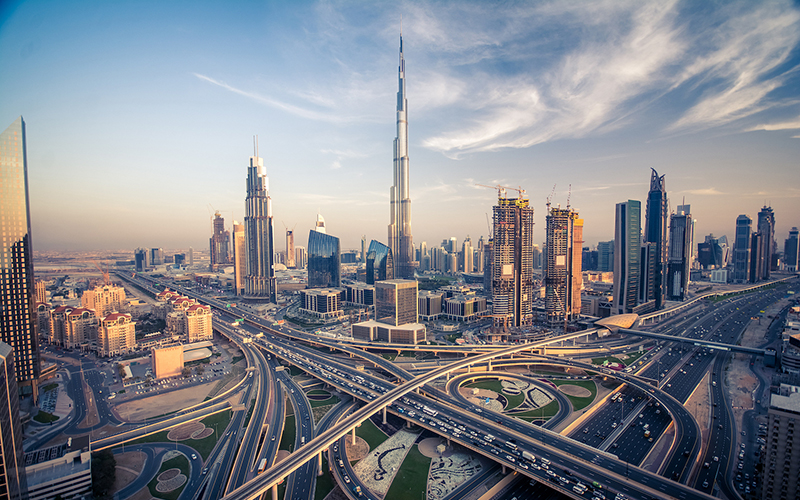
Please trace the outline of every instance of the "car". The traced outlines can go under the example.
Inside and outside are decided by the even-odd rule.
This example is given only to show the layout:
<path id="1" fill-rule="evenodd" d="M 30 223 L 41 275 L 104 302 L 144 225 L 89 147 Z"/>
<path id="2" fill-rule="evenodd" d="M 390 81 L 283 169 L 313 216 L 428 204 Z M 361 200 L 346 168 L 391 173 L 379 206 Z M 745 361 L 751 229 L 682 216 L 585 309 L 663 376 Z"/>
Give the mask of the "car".
<path id="1" fill-rule="evenodd" d="M 196 454 L 192 454 L 191 457 L 192 460 L 196 460 L 197 458 Z"/>

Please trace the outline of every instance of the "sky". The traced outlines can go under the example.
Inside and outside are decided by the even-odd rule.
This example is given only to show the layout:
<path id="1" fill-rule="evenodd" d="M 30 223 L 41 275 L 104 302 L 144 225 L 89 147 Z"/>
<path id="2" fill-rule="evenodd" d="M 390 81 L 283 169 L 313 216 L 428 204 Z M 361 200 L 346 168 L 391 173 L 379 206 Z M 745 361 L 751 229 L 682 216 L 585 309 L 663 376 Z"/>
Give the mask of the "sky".
<path id="1" fill-rule="evenodd" d="M 477 184 L 523 188 L 536 212 L 535 241 L 544 242 L 546 201 L 578 209 L 584 221 L 585 247 L 613 239 L 615 204 L 629 199 L 645 201 L 652 167 L 665 177 L 671 209 L 690 203 L 696 223 L 695 241 L 710 233 L 732 237 L 737 215 L 755 216 L 765 203 L 774 207 L 779 248 L 791 227 L 800 225 L 800 3 L 777 0 L 714 2 L 674 1 L 392 1 L 128 2 L 42 1 L 2 2 L 0 16 L 0 129 L 22 115 L 27 125 L 28 175 L 34 250 L 132 249 L 146 247 L 207 249 L 213 213 L 219 210 L 228 225 L 244 217 L 245 181 L 255 135 L 269 176 L 278 250 L 285 250 L 284 228 L 295 229 L 295 243 L 303 246 L 319 212 L 344 249 L 359 248 L 361 236 L 386 242 L 396 118 L 399 37 L 402 28 L 408 98 L 410 177 L 414 242 L 436 245 L 444 239 L 486 236 L 497 191 Z"/>

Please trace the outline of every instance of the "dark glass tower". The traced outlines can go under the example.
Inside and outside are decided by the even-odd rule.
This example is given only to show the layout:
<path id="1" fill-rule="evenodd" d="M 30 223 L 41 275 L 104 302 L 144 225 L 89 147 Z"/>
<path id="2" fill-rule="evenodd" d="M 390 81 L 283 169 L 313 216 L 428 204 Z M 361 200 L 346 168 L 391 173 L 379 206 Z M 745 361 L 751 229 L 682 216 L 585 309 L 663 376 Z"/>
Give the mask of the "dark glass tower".
<path id="1" fill-rule="evenodd" d="M 38 401 L 38 379 L 40 372 L 40 361 L 36 330 L 34 275 L 32 260 L 31 231 L 28 191 L 25 125 L 24 120 L 20 117 L 0 135 L 0 216 L 0 231 L 2 238 L 0 249 L 0 291 L 3 295 L 0 301 L 0 340 L 10 345 L 15 351 L 17 384 L 23 392 L 28 392 L 28 387 L 33 395 L 34 401 Z"/>
<path id="2" fill-rule="evenodd" d="M 309 234 L 308 249 L 308 288 L 320 288 L 341 287 L 340 265 L 341 263 L 339 238 L 324 233 L 319 231 L 311 230 Z"/>
<path id="3" fill-rule="evenodd" d="M 651 244 L 652 256 L 649 261 L 654 264 L 647 269 L 648 276 L 646 281 L 652 285 L 652 291 L 648 290 L 646 300 L 655 300 L 655 310 L 662 309 L 665 299 L 666 283 L 664 279 L 664 270 L 667 260 L 667 237 L 668 203 L 664 176 L 659 176 L 656 170 L 652 169 L 651 179 L 647 202 L 644 241 Z"/>
<path id="4" fill-rule="evenodd" d="M 752 220 L 748 215 L 742 214 L 737 217 L 736 224 L 733 255 L 733 281 L 737 283 L 742 283 L 748 280 L 752 228 L 751 230 Z"/>
<path id="5" fill-rule="evenodd" d="M 245 236 L 247 261 L 247 272 L 245 278 L 245 296 L 267 298 L 270 302 L 277 303 L 276 280 L 274 273 L 273 250 L 273 221 L 267 176 L 262 158 L 258 157 L 256 149 L 256 156 L 250 157 L 250 164 L 248 170 L 245 215 Z"/>
<path id="6" fill-rule="evenodd" d="M 373 239 L 370 243 L 366 261 L 366 284 L 373 284 L 377 281 L 390 280 L 394 279 L 394 261 L 391 249 L 387 246 Z"/>
<path id="7" fill-rule="evenodd" d="M 786 239 L 784 245 L 784 261 L 785 269 L 790 272 L 798 272 L 798 257 L 800 254 L 800 242 L 798 236 L 799 231 L 797 227 L 792 227 L 789 233 L 789 238 Z"/>
<path id="8" fill-rule="evenodd" d="M 758 278 L 766 280 L 770 278 L 770 273 L 772 264 L 773 256 L 775 225 L 775 218 L 773 208 L 765 206 L 759 211 L 758 218 L 758 232 L 761 233 L 758 265 L 759 269 L 757 270 Z"/>
<path id="9" fill-rule="evenodd" d="M 13 349 L 7 344 L 0 341 L 0 454 L 2 458 L 0 465 L 0 498 L 6 498 L 16 500 L 27 498 L 27 485 L 23 455 L 23 433 L 19 418 L 18 395 L 18 387 L 16 381 Z"/>
<path id="10" fill-rule="evenodd" d="M 681 301 L 685 299 L 688 288 L 689 273 L 692 247 L 692 215 L 683 211 L 677 214 L 672 214 L 670 218 L 670 227 L 667 276 L 667 299 L 675 301 Z"/>
<path id="11" fill-rule="evenodd" d="M 615 229 L 613 302 L 614 311 L 618 314 L 631 313 L 638 304 L 640 280 L 641 238 L 641 202 L 634 200 L 616 204 Z"/>

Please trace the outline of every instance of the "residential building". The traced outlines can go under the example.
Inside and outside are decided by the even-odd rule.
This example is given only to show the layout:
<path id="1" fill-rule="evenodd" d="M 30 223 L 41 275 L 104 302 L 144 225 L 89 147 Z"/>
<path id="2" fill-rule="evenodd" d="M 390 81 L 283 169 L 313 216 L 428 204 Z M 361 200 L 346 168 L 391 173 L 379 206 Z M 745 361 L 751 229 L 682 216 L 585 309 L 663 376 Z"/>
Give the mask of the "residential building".
<path id="1" fill-rule="evenodd" d="M 93 310 L 98 318 L 105 316 L 113 312 L 123 312 L 127 306 L 125 289 L 121 286 L 110 284 L 106 284 L 83 292 L 81 299 L 82 307 Z"/>
<path id="2" fill-rule="evenodd" d="M 77 308 L 69 306 L 59 306 L 51 311 L 51 317 L 50 322 L 51 328 L 50 343 L 70 349 L 80 348 L 88 349 L 90 343 L 97 340 L 99 320 L 94 310 L 86 308 Z"/>
<path id="3" fill-rule="evenodd" d="M 40 373 L 40 357 L 36 327 L 34 272 L 31 251 L 31 226 L 28 191 L 26 142 L 25 123 L 20 115 L 0 136 L 0 218 L 3 222 L 0 226 L 0 289 L 3 293 L 0 321 L 0 340 L 13 347 L 16 361 L 14 372 L 17 378 L 17 387 L 25 394 L 32 393 L 34 402 L 38 402 L 38 381 Z"/>
<path id="4" fill-rule="evenodd" d="M 307 260 L 308 260 L 306 248 L 301 246 L 295 246 L 295 264 L 297 269 L 305 269 L 307 266 Z"/>
<path id="5" fill-rule="evenodd" d="M 570 321 L 579 315 L 581 307 L 582 261 L 582 245 L 583 219 L 579 218 L 578 212 L 569 208 L 549 207 L 549 213 L 546 217 L 546 243 L 548 250 L 544 273 L 545 295 L 545 319 L 552 327 Z"/>
<path id="6" fill-rule="evenodd" d="M 189 343 L 205 340 L 209 340 L 213 338 L 212 314 L 210 305 L 193 304 L 184 310 L 184 333 Z"/>
<path id="7" fill-rule="evenodd" d="M 640 265 L 641 255 L 641 202 L 634 200 L 616 204 L 615 225 L 614 272 L 613 302 L 614 314 L 620 314 L 631 313 L 639 302 Z"/>
<path id="8" fill-rule="evenodd" d="M 256 146 L 255 156 L 250 157 L 249 162 L 247 181 L 247 194 L 245 202 L 245 248 L 247 255 L 247 271 L 244 278 L 245 286 L 245 296 L 266 299 L 273 303 L 277 303 L 277 288 L 274 270 L 273 217 L 267 177 L 263 161 L 258 155 Z"/>
<path id="9" fill-rule="evenodd" d="M 109 357 L 130 353 L 135 347 L 135 322 L 132 321 L 130 314 L 118 313 L 111 313 L 101 319 L 98 334 L 98 356 Z"/>
<path id="10" fill-rule="evenodd" d="M 510 326 L 517 327 L 531 324 L 533 320 L 532 310 L 533 294 L 533 241 L 534 209 L 529 204 L 529 200 L 522 198 L 506 198 L 501 191 L 497 205 L 493 207 L 493 213 L 492 282 L 493 314 L 495 318 L 495 326 Z"/>
<path id="11" fill-rule="evenodd" d="M 774 235 L 775 222 L 774 213 L 771 207 L 764 206 L 758 215 L 757 232 L 752 236 L 751 243 L 750 282 L 754 283 L 760 281 L 769 279 L 773 257 Z"/>
<path id="12" fill-rule="evenodd" d="M 394 182 L 390 191 L 390 222 L 388 226 L 388 240 L 395 262 L 395 274 L 398 278 L 409 279 L 414 278 L 415 264 L 413 258 L 413 239 L 411 229 L 411 208 L 408 145 L 408 132 L 407 103 L 405 81 L 405 66 L 403 54 L 402 34 L 400 40 L 399 63 L 399 86 L 397 94 L 397 133 L 394 143 L 393 178 Z"/>

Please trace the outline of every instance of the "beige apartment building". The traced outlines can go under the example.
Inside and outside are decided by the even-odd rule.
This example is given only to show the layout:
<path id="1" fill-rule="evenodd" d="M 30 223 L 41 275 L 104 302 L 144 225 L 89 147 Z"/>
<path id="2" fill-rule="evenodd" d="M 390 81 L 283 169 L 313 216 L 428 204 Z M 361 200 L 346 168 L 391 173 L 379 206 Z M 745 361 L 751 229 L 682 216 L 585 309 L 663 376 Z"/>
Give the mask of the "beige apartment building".
<path id="1" fill-rule="evenodd" d="M 98 350 L 98 355 L 108 357 L 124 354 L 132 351 L 135 346 L 135 323 L 132 319 L 130 314 L 120 313 L 112 313 L 102 318 L 99 329 Z"/>

